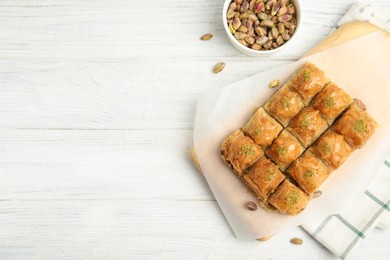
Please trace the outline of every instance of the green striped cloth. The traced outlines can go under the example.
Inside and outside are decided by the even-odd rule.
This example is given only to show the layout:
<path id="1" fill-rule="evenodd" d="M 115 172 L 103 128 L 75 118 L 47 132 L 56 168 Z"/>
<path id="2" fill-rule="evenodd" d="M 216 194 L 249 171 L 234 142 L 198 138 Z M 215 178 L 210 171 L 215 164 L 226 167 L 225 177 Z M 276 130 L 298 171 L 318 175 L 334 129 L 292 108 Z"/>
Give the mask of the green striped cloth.
<path id="1" fill-rule="evenodd" d="M 367 236 L 368 232 L 378 225 L 383 228 L 389 226 L 390 220 L 390 156 L 380 168 L 379 172 L 366 191 L 356 198 L 356 207 L 348 214 L 341 215 L 336 213 L 314 223 L 305 224 L 301 227 L 336 255 L 343 259 L 345 259 L 351 251 L 358 243 Z M 337 23 L 337 27 L 345 23 L 358 20 L 363 21 L 369 21 L 376 25 L 381 27 L 390 32 L 390 10 L 382 10 L 378 11 L 369 5 L 354 4 L 342 19 Z"/>

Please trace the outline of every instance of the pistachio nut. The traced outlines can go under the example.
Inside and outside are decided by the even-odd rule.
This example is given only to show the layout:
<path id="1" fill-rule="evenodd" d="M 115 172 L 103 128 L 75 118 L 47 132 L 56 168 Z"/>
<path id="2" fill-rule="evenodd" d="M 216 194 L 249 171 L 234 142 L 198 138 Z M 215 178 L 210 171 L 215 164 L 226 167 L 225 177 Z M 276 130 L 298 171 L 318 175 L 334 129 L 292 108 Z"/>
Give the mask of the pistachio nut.
<path id="1" fill-rule="evenodd" d="M 262 45 L 266 43 L 268 41 L 268 37 L 264 36 L 259 37 L 256 41 L 256 42 L 258 45 Z"/>
<path id="2" fill-rule="evenodd" d="M 272 42 L 273 41 L 269 40 L 267 42 L 263 44 L 263 47 L 268 50 L 269 49 L 272 47 Z"/>
<path id="3" fill-rule="evenodd" d="M 290 39 L 290 35 L 286 32 L 282 33 L 281 35 L 284 41 L 286 41 Z"/>
<path id="4" fill-rule="evenodd" d="M 253 22 L 254 24 L 253 20 L 249 19 L 248 19 L 245 24 L 247 29 L 249 29 L 253 27 Z"/>
<path id="5" fill-rule="evenodd" d="M 277 28 L 278 26 L 278 30 L 280 34 L 285 32 L 285 28 L 283 24 L 284 23 L 278 23 Z"/>
<path id="6" fill-rule="evenodd" d="M 271 28 L 275 25 L 274 24 L 273 22 L 269 20 L 264 20 L 266 21 L 263 21 L 259 24 L 263 27 L 267 28 Z"/>
<path id="7" fill-rule="evenodd" d="M 287 13 L 287 7 L 286 6 L 282 6 L 278 11 L 277 16 L 281 16 Z"/>
<path id="8" fill-rule="evenodd" d="M 241 13 L 242 13 L 246 12 L 249 8 L 249 4 L 246 2 L 244 2 L 241 6 L 241 10 L 240 8 Z"/>
<path id="9" fill-rule="evenodd" d="M 273 6 L 271 10 L 271 15 L 274 16 L 277 14 L 280 8 L 280 4 L 277 4 L 273 5 Z"/>
<path id="10" fill-rule="evenodd" d="M 269 84 L 269 87 L 272 88 L 274 88 L 278 86 L 280 82 L 278 79 L 274 79 L 276 80 L 272 80 Z"/>
<path id="11" fill-rule="evenodd" d="M 253 44 L 251 48 L 255 50 L 261 50 L 261 45 L 260 45 L 256 43 L 254 44 Z"/>
<path id="12" fill-rule="evenodd" d="M 279 22 L 287 22 L 291 20 L 292 18 L 292 16 L 288 14 L 286 14 L 281 16 L 280 16 L 277 18 Z"/>
<path id="13" fill-rule="evenodd" d="M 248 30 L 247 27 L 246 27 L 242 25 L 238 28 L 238 30 L 237 31 L 245 33 L 247 33 Z"/>
<path id="14" fill-rule="evenodd" d="M 232 22 L 232 27 L 235 29 L 233 30 L 237 30 L 241 25 L 241 20 L 238 18 L 234 18 Z"/>
<path id="15" fill-rule="evenodd" d="M 241 40 L 245 38 L 247 35 L 246 33 L 238 32 L 237 31 L 234 35 L 234 36 L 237 40 Z"/>
<path id="16" fill-rule="evenodd" d="M 264 11 L 264 3 L 262 2 L 258 2 L 260 3 L 256 3 L 254 6 L 253 10 L 255 13 L 259 13 L 263 11 Z"/>
<path id="17" fill-rule="evenodd" d="M 235 13 L 235 11 L 230 9 L 227 11 L 227 16 L 226 14 L 227 19 L 233 18 L 233 17 Z"/>
<path id="18" fill-rule="evenodd" d="M 248 45 L 246 41 L 242 39 L 240 40 L 238 40 L 238 42 L 245 46 L 247 46 Z"/>
<path id="19" fill-rule="evenodd" d="M 284 44 L 284 40 L 282 36 L 280 34 L 278 37 L 277 35 L 276 42 L 277 42 L 279 46 L 283 44 Z"/>
<path id="20" fill-rule="evenodd" d="M 272 5 L 276 4 L 276 0 L 268 0 L 265 5 L 265 9 L 268 10 L 269 10 L 274 6 Z"/>
<path id="21" fill-rule="evenodd" d="M 218 73 L 222 71 L 224 69 L 225 65 L 225 64 L 224 62 L 220 62 L 218 63 L 213 67 L 213 71 L 214 73 Z"/>
<path id="22" fill-rule="evenodd" d="M 268 20 L 268 15 L 266 13 L 262 12 L 257 15 L 259 19 L 263 21 Z"/>
<path id="23" fill-rule="evenodd" d="M 200 37 L 201 40 L 206 41 L 210 40 L 213 36 L 213 34 L 209 33 L 207 34 L 206 34 Z"/>
<path id="24" fill-rule="evenodd" d="M 287 13 L 290 14 L 294 14 L 295 12 L 295 8 L 293 4 L 289 4 L 287 7 Z"/>
<path id="25" fill-rule="evenodd" d="M 254 44 L 255 42 L 255 38 L 250 36 L 247 36 L 247 38 L 246 36 L 244 40 L 249 44 Z"/>
<path id="26" fill-rule="evenodd" d="M 231 21 L 229 24 L 229 28 L 230 32 L 234 35 L 236 32 L 237 31 L 233 28 L 232 23 Z"/>
<path id="27" fill-rule="evenodd" d="M 227 10 L 231 10 L 235 11 L 237 7 L 236 3 L 234 2 L 233 2 L 229 5 L 229 9 Z"/>
<path id="28" fill-rule="evenodd" d="M 267 31 L 262 27 L 261 26 L 257 26 L 255 29 L 256 34 L 259 36 L 263 36 L 267 35 Z"/>
<path id="29" fill-rule="evenodd" d="M 248 19 L 253 21 L 258 20 L 258 17 L 254 14 L 250 14 L 248 17 Z"/>
<path id="30" fill-rule="evenodd" d="M 276 27 L 272 27 L 271 32 L 272 37 L 275 39 L 276 39 L 279 34 L 279 32 L 277 28 Z"/>

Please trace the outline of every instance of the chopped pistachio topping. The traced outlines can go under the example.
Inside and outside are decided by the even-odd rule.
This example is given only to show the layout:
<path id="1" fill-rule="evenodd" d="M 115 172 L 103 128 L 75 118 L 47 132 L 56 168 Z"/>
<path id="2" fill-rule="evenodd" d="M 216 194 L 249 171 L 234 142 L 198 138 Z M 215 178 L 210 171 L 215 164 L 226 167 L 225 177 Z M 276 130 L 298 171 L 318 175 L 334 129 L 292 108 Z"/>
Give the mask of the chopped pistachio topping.
<path id="1" fill-rule="evenodd" d="M 308 82 L 311 78 L 311 72 L 309 71 L 304 71 L 303 75 L 305 83 L 306 82 Z"/>
<path id="2" fill-rule="evenodd" d="M 324 151 L 329 153 L 330 152 L 332 151 L 332 147 L 327 143 L 323 146 L 323 149 Z"/>
<path id="3" fill-rule="evenodd" d="M 309 178 L 307 177 L 311 177 L 315 174 L 315 170 L 311 169 L 307 170 L 304 174 L 304 177 Z"/>
<path id="4" fill-rule="evenodd" d="M 257 127 L 254 131 L 254 134 L 257 135 L 261 134 L 263 130 L 261 127 Z"/>
<path id="5" fill-rule="evenodd" d="M 267 174 L 266 179 L 267 181 L 271 181 L 274 176 L 276 173 L 274 169 L 269 169 L 268 173 L 267 171 L 268 175 Z"/>
<path id="6" fill-rule="evenodd" d="M 326 102 L 324 102 L 327 107 L 334 107 L 334 98 L 333 97 L 329 97 L 324 101 Z"/>
<path id="7" fill-rule="evenodd" d="M 254 148 L 252 144 L 248 143 L 247 143 L 241 147 L 242 152 L 246 155 L 248 155 L 252 156 L 256 154 L 256 150 Z"/>
<path id="8" fill-rule="evenodd" d="M 291 206 L 297 204 L 298 200 L 299 200 L 300 196 L 299 192 L 295 190 L 294 190 L 290 192 L 289 192 L 286 197 L 286 200 L 287 204 Z"/>
<path id="9" fill-rule="evenodd" d="M 367 126 L 364 120 L 363 119 L 360 119 L 356 120 L 354 127 L 354 131 L 355 129 L 358 133 L 362 134 L 365 134 L 367 131 Z"/>
<path id="10" fill-rule="evenodd" d="M 285 110 L 290 108 L 291 105 L 289 99 L 286 97 L 284 97 L 282 101 L 283 109 L 285 109 Z"/>
<path id="11" fill-rule="evenodd" d="M 281 156 L 285 155 L 287 152 L 287 151 L 286 147 L 278 147 L 278 154 Z"/>
<path id="12" fill-rule="evenodd" d="M 301 126 L 302 126 L 306 128 L 309 126 L 309 122 L 307 118 L 308 117 L 305 117 L 301 120 L 300 125 Z"/>

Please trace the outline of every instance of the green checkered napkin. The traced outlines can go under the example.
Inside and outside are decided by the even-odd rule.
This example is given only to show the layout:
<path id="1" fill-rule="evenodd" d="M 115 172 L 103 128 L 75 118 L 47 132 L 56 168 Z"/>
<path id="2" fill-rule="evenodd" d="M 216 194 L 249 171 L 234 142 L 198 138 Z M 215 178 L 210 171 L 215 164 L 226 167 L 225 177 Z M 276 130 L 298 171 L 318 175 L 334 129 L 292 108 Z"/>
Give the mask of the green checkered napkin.
<path id="1" fill-rule="evenodd" d="M 358 205 L 348 214 L 343 215 L 337 214 L 331 215 L 315 223 L 310 223 L 302 226 L 307 232 L 336 255 L 345 259 L 358 242 L 364 239 L 370 230 L 377 226 L 381 228 L 387 228 L 390 223 L 390 156 L 380 168 L 379 172 L 368 188 L 356 201 Z M 369 5 L 355 4 L 348 11 L 337 24 L 337 27 L 345 23 L 358 20 L 361 21 L 368 21 L 390 32 L 390 10 L 382 10 L 378 11 Z"/>

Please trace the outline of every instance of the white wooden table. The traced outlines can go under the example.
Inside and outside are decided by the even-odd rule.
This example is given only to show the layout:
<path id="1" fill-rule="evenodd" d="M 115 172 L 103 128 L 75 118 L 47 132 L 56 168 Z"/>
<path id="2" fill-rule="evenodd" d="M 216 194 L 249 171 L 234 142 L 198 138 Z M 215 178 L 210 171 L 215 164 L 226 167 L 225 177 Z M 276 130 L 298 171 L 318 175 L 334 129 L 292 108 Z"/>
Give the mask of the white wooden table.
<path id="1" fill-rule="evenodd" d="M 270 68 L 296 60 L 325 37 L 354 0 L 302 1 L 306 16 L 295 48 L 266 59 L 247 58 L 232 47 L 224 34 L 221 19 L 222 0 L 173 0 L 169 1 L 83 0 L 1 0 L 0 5 L 0 259 L 136 259 L 153 258 L 182 259 L 191 258 L 248 259 L 335 259 L 333 255 L 297 227 L 278 234 L 268 242 L 249 242 L 236 240 L 205 181 L 192 166 L 186 154 L 192 143 L 193 125 L 196 103 L 200 96 L 211 90 Z M 352 254 L 352 259 L 390 259 L 390 232 L 374 230 Z M 227 63 L 225 70 L 215 76 L 210 70 L 219 60 Z M 304 245 L 298 247 L 289 243 L 290 238 L 298 236 L 304 239 Z M 211 32 L 215 37 L 209 42 L 200 41 L 199 36 Z M 372 0 L 372 4 L 390 8 L 388 0 Z"/>

